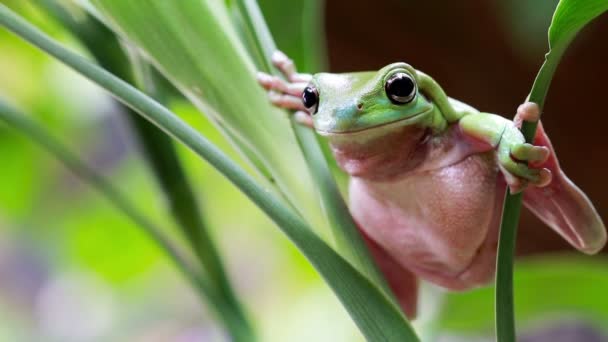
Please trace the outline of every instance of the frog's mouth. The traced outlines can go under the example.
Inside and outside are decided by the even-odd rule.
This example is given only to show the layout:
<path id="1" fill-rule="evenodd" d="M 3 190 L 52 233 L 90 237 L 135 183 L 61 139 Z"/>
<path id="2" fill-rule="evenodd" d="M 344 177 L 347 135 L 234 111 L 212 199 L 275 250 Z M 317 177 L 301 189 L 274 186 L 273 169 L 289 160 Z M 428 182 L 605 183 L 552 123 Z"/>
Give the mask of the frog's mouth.
<path id="1" fill-rule="evenodd" d="M 432 106 L 426 110 L 422 111 L 411 116 L 390 121 L 367 127 L 344 130 L 330 131 L 332 130 L 316 130 L 319 135 L 331 137 L 332 136 L 343 136 L 363 134 L 367 134 L 372 131 L 376 131 L 381 132 L 388 131 L 405 125 L 414 124 L 424 119 L 425 114 L 429 113 L 435 108 Z"/>

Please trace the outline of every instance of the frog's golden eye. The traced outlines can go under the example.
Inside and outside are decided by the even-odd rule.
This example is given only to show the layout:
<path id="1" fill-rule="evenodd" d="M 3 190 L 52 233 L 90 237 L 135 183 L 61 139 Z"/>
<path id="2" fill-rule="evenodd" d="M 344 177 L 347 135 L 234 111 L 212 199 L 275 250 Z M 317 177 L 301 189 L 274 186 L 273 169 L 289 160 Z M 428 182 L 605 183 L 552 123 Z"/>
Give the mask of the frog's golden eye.
<path id="1" fill-rule="evenodd" d="M 412 101 L 416 94 L 416 84 L 412 77 L 406 73 L 402 72 L 393 74 L 386 82 L 385 87 L 386 93 L 388 97 L 393 103 L 398 104 L 406 104 Z"/>
<path id="2" fill-rule="evenodd" d="M 302 102 L 303 104 L 309 112 L 312 115 L 316 114 L 318 110 L 319 96 L 318 90 L 314 86 L 310 85 L 303 90 L 302 96 Z"/>

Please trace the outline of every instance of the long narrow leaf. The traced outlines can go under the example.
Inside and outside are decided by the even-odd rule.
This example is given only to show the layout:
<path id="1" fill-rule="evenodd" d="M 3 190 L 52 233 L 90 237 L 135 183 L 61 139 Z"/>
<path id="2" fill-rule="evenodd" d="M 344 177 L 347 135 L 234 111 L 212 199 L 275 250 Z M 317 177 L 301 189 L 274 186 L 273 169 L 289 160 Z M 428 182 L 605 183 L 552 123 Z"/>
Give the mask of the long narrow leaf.
<path id="1" fill-rule="evenodd" d="M 418 341 L 417 337 L 405 322 L 405 318 L 398 308 L 364 276 L 360 273 L 313 232 L 303 219 L 278 197 L 266 189 L 259 186 L 254 179 L 216 147 L 167 109 L 133 87 L 79 56 L 69 51 L 4 6 L 0 4 L 0 24 L 47 53 L 51 55 L 101 86 L 121 101 L 135 110 L 170 135 L 188 147 L 211 164 L 246 195 L 272 219 L 303 253 L 332 288 L 368 340 L 373 341 Z"/>
<path id="2" fill-rule="evenodd" d="M 312 182 L 292 131 L 289 128 L 289 121 L 270 105 L 255 79 L 256 68 L 240 39 L 223 0 L 202 1 L 198 0 L 156 1 L 127 0 L 123 1 L 105 0 L 90 0 L 92 4 L 104 17 L 108 25 L 126 39 L 141 49 L 160 71 L 203 113 L 226 135 L 268 182 L 268 188 L 287 198 L 291 204 L 307 218 L 321 218 L 321 209 L 310 187 Z"/>
<path id="3" fill-rule="evenodd" d="M 150 220 L 143 214 L 116 188 L 109 182 L 88 166 L 65 146 L 51 135 L 40 125 L 4 102 L 0 100 L 0 120 L 15 128 L 45 149 L 74 173 L 97 190 L 115 206 L 118 210 L 122 212 L 146 233 L 169 257 L 202 298 L 210 303 L 212 308 L 226 323 L 235 341 L 252 341 L 250 332 L 244 329 L 247 322 L 242 320 L 241 316 L 235 316 L 229 300 L 216 292 L 215 287 L 210 284 L 201 275 L 197 268 L 193 267 L 177 246 Z"/>
<path id="4" fill-rule="evenodd" d="M 216 311 L 231 312 L 231 314 L 222 316 L 228 332 L 236 340 L 253 339 L 252 327 L 247 318 L 226 275 L 222 261 L 205 224 L 204 224 L 197 200 L 179 159 L 172 140 L 156 127 L 125 106 L 124 109 L 157 180 L 166 198 L 169 211 L 183 232 L 203 267 L 203 277 L 209 280 L 210 286 L 216 287 L 217 295 L 223 297 L 223 308 L 216 308 Z M 164 91 L 169 87 L 163 87 L 149 66 L 138 58 L 137 51 L 130 54 L 135 63 L 130 64 L 127 57 L 115 35 L 95 19 L 83 12 L 77 19 L 54 0 L 40 0 L 37 5 L 42 7 L 81 41 L 100 65 L 124 80 L 137 85 L 159 101 L 169 97 Z M 133 71 L 129 66 L 133 64 Z"/>
<path id="5" fill-rule="evenodd" d="M 97 190 L 113 204 L 116 208 L 122 212 L 141 228 L 162 250 L 166 252 L 178 268 L 196 288 L 204 288 L 206 293 L 211 294 L 206 284 L 200 282 L 198 273 L 179 249 L 156 225 L 137 209 L 120 191 L 81 160 L 57 139 L 50 134 L 40 125 L 2 100 L 0 100 L 0 120 L 22 133 L 42 147 L 57 159 L 67 168 Z"/>
<path id="6" fill-rule="evenodd" d="M 561 0 L 555 10 L 549 30 L 549 45 L 550 49 L 536 77 L 529 96 L 530 101 L 538 104 L 542 110 L 551 81 L 563 54 L 578 32 L 586 25 L 608 9 L 608 0 Z M 506 192 L 501 225 L 497 259 L 496 288 L 496 325 L 497 341 L 502 342 L 510 342 L 516 340 L 513 297 L 513 267 L 516 235 L 522 201 L 522 194 L 512 195 Z M 522 126 L 522 132 L 527 142 L 532 144 L 536 133 L 537 123 L 524 122 Z"/>
<path id="7" fill-rule="evenodd" d="M 382 274 L 377 267 L 346 205 L 334 180 L 324 155 L 312 130 L 297 123 L 292 114 L 291 121 L 293 130 L 307 163 L 314 182 L 319 192 L 322 203 L 339 250 L 350 261 L 374 283 L 387 293 L 392 299 L 392 293 Z M 258 49 L 256 56 L 263 58 L 257 64 L 264 72 L 278 74 L 276 69 L 272 68 L 270 60 L 272 55 L 277 49 L 275 44 L 255 0 L 234 0 L 243 19 L 245 17 L 245 26 L 246 36 L 251 37 L 254 41 L 251 45 Z M 311 39 L 314 37 L 304 37 L 304 39 Z"/>

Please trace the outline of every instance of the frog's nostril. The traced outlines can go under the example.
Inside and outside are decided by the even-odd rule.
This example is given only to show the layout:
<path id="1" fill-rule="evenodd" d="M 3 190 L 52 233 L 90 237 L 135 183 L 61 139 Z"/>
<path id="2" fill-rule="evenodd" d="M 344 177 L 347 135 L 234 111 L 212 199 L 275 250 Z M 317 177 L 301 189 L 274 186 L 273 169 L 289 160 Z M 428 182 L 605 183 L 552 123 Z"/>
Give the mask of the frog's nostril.
<path id="1" fill-rule="evenodd" d="M 363 104 L 362 102 L 358 102 L 357 104 L 357 108 L 358 110 L 362 110 L 363 108 Z"/>

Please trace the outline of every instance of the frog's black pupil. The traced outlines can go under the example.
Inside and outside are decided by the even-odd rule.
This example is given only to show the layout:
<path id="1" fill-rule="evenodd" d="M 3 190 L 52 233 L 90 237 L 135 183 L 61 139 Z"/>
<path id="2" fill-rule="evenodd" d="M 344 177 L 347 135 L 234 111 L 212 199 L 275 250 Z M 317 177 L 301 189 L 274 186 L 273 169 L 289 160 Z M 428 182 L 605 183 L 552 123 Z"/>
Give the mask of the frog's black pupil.
<path id="1" fill-rule="evenodd" d="M 387 81 L 386 88 L 386 92 L 389 97 L 394 103 L 401 104 L 407 103 L 411 101 L 413 97 L 415 90 L 415 84 L 411 77 L 403 73 L 397 74 Z"/>
<path id="2" fill-rule="evenodd" d="M 405 97 L 409 95 L 413 91 L 414 85 L 411 79 L 405 76 L 402 76 L 395 79 L 391 84 L 390 90 L 393 95 L 400 97 Z"/>
<path id="3" fill-rule="evenodd" d="M 318 96 L 316 91 L 314 88 L 309 86 L 310 87 L 306 87 L 302 95 L 302 100 L 305 107 L 309 109 L 313 108 L 318 102 Z"/>

